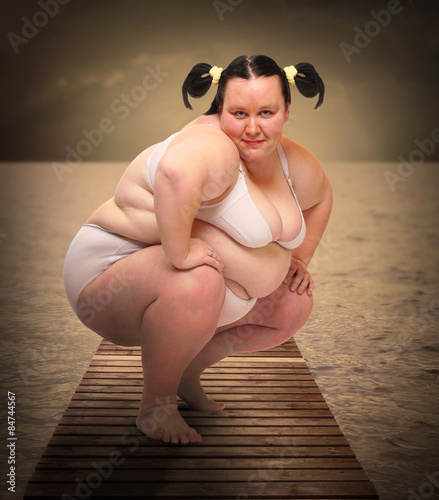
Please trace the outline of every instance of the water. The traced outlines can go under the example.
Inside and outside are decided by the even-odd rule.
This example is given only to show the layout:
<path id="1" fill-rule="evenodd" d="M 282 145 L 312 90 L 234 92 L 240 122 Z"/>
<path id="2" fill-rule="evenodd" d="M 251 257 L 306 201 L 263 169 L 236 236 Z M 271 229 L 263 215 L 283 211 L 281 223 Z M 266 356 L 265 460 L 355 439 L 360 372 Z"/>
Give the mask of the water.
<path id="1" fill-rule="evenodd" d="M 438 204 L 439 164 L 421 165 L 392 192 L 384 176 L 386 171 L 397 172 L 397 164 L 348 163 L 325 166 L 334 188 L 335 202 L 330 223 L 310 269 L 316 282 L 315 307 L 310 319 L 296 340 L 337 420 L 363 466 L 384 500 L 403 500 L 415 493 L 421 498 L 439 498 L 439 490 L 433 493 L 433 483 L 439 476 L 439 383 L 439 317 Z M 65 297 L 61 278 L 64 257 L 71 239 L 95 207 L 111 196 L 125 163 L 84 163 L 58 180 L 49 163 L 1 164 L 0 267 L 2 402 L 6 414 L 8 390 L 16 393 L 17 460 L 18 464 L 16 498 L 21 498 L 28 480 L 94 353 L 100 341 L 99 337 L 81 325 L 71 311 Z M 2 491 L 6 491 L 6 454 L 2 458 Z"/>

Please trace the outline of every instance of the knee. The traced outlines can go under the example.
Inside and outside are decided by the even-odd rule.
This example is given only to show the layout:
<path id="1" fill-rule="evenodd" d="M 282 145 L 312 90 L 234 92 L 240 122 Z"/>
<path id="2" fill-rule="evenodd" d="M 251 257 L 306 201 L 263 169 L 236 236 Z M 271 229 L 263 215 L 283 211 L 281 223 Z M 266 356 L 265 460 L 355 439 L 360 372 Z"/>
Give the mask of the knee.
<path id="1" fill-rule="evenodd" d="M 289 306 L 284 309 L 284 313 L 282 316 L 280 328 L 290 334 L 290 336 L 296 333 L 305 325 L 308 320 L 313 308 L 313 296 L 308 296 L 307 294 L 299 295 L 295 292 L 294 295 Z"/>
<path id="2" fill-rule="evenodd" d="M 207 308 L 221 308 L 224 299 L 225 289 L 225 284 L 223 275 L 210 266 L 204 265 L 179 273 L 179 279 L 175 282 L 176 289 L 172 290 L 180 297 L 190 303 L 196 304 L 200 307 Z"/>
<path id="3" fill-rule="evenodd" d="M 313 295 L 309 296 L 306 294 L 300 296 L 299 302 L 298 313 L 295 320 L 294 331 L 293 333 L 296 333 L 303 328 L 303 327 L 307 322 L 311 314 L 313 307 Z"/>
<path id="4" fill-rule="evenodd" d="M 308 296 L 307 294 L 299 295 L 295 292 L 293 293 L 288 290 L 287 294 L 283 298 L 277 305 L 274 317 L 273 327 L 284 333 L 285 339 L 286 340 L 299 331 L 306 323 L 313 309 L 313 296 Z"/>

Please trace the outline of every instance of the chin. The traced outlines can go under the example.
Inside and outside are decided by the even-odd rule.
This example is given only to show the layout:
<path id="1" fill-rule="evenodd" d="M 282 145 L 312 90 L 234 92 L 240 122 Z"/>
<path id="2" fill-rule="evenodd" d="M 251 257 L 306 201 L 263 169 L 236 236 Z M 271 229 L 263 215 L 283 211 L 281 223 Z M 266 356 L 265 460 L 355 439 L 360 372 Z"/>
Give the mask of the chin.
<path id="1" fill-rule="evenodd" d="M 262 161 L 265 157 L 265 155 L 263 155 L 258 152 L 258 154 L 249 154 L 245 152 L 241 155 L 241 158 L 245 161 L 258 162 Z"/>

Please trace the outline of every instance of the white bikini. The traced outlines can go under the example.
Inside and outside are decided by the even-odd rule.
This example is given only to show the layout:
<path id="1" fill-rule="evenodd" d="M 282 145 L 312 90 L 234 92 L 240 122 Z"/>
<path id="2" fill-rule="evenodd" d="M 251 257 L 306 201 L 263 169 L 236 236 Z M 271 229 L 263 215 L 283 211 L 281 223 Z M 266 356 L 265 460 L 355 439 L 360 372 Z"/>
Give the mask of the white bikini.
<path id="1" fill-rule="evenodd" d="M 254 248 L 262 247 L 274 241 L 269 225 L 255 204 L 247 188 L 245 180 L 245 175 L 240 164 L 238 179 L 232 191 L 223 199 L 217 203 L 210 205 L 201 205 L 196 214 L 195 218 L 212 224 L 225 232 L 239 243 L 247 247 Z M 300 232 L 294 239 L 288 242 L 275 241 L 280 245 L 288 249 L 293 249 L 299 246 L 305 238 L 306 228 L 304 218 L 290 179 L 287 159 L 280 143 L 277 150 L 285 177 L 301 214 L 302 223 Z M 161 143 L 157 145 L 147 160 L 147 175 L 150 186 L 153 190 L 155 177 L 159 162 L 167 150 L 172 141 L 180 132 L 177 132 Z"/>
<path id="2" fill-rule="evenodd" d="M 77 305 L 79 296 L 85 286 L 99 276 L 115 262 L 147 246 L 145 243 L 127 238 L 94 224 L 86 224 L 80 230 L 73 240 L 68 251 L 64 267 L 64 282 L 67 296 L 73 310 L 78 315 Z M 201 205 L 196 214 L 196 218 L 212 224 L 225 232 L 242 245 L 252 248 L 263 247 L 274 240 L 269 226 L 252 199 L 246 185 L 244 173 L 240 164 L 238 179 L 232 190 L 223 200 L 211 205 Z M 218 322 L 218 327 L 233 323 L 247 314 L 255 304 L 257 299 L 243 299 L 237 296 L 226 286 L 226 298 Z M 289 242 L 275 241 L 280 245 L 288 249 L 297 248 L 305 238 L 306 230 L 304 218 L 290 179 L 287 160 L 280 143 L 277 150 L 285 177 L 301 214 L 302 224 L 299 234 Z M 147 161 L 146 171 L 151 188 L 153 189 L 156 171 L 160 160 L 173 140 L 181 132 L 177 132 L 156 146 Z M 86 310 L 81 310 L 81 315 L 87 314 Z"/>

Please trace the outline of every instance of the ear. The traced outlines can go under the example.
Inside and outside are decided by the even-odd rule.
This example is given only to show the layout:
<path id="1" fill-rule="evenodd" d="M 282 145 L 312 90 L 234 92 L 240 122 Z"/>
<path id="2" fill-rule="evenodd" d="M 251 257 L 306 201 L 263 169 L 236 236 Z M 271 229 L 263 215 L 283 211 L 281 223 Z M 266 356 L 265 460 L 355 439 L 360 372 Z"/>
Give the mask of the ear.
<path id="1" fill-rule="evenodd" d="M 286 106 L 285 119 L 285 123 L 289 120 L 289 116 L 291 103 L 290 101 Z"/>

